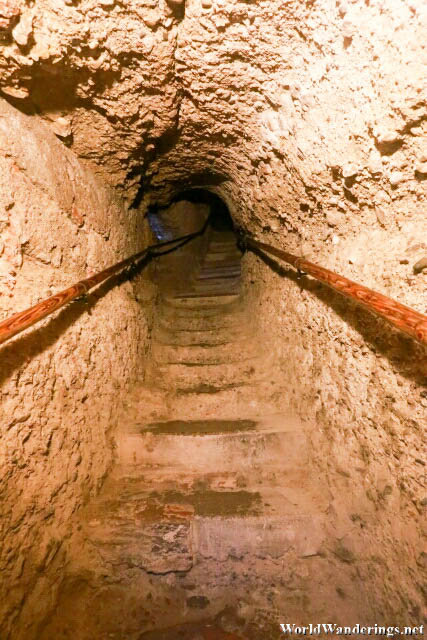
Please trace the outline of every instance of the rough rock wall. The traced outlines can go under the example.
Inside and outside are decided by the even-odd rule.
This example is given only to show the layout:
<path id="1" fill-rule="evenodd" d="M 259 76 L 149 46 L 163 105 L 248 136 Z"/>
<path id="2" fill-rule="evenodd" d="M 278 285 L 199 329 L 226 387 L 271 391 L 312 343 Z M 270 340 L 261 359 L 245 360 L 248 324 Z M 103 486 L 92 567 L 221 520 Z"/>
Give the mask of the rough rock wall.
<path id="1" fill-rule="evenodd" d="M 57 134 L 115 184 L 128 199 L 168 202 L 170 195 L 189 185 L 208 185 L 227 201 L 236 221 L 262 237 L 337 270 L 425 312 L 425 271 L 415 274 L 412 266 L 426 255 L 425 182 L 427 172 L 425 79 L 427 28 L 426 4 L 415 0 L 336 1 L 324 0 L 265 0 L 256 3 L 225 0 L 189 0 L 185 2 L 119 3 L 110 0 L 61 5 L 43 0 L 32 7 L 21 5 L 4 20 L 4 43 L 0 55 L 3 92 L 21 108 L 50 119 Z M 283 365 L 283 380 L 293 406 L 317 415 L 322 436 L 318 444 L 323 471 L 330 465 L 332 489 L 356 495 L 354 511 L 338 500 L 336 536 L 347 550 L 329 555 L 371 580 L 372 599 L 387 611 L 418 614 L 421 603 L 419 592 L 419 525 L 423 499 L 419 494 L 424 468 L 419 460 L 426 415 L 424 352 L 323 290 L 279 277 L 252 257 L 247 258 L 248 287 L 253 289 L 253 305 L 262 316 Z M 348 526 L 356 537 L 346 544 Z M 286 305 L 286 317 L 279 313 L 279 302 Z"/>
<path id="2" fill-rule="evenodd" d="M 13 626 L 13 639 L 33 637 L 26 620 L 36 621 L 54 604 L 56 583 L 67 561 L 63 551 L 74 512 L 96 490 L 111 463 L 112 453 L 111 435 L 118 400 L 135 377 L 142 372 L 148 335 L 153 288 L 142 275 L 133 280 L 114 287 L 101 285 L 85 302 L 76 302 L 2 347 L 0 357 L 0 495 L 0 571 L 0 636 L 7 639 Z M 45 124 L 21 114 L 1 100 L 0 113 L 0 306 L 2 318 L 18 311 L 141 248 L 146 238 L 137 212 L 126 212 L 115 196 L 107 189 L 58 141 Z"/>
<path id="3" fill-rule="evenodd" d="M 317 593 L 329 593 L 327 611 L 343 624 L 363 617 L 373 623 L 421 624 L 425 615 L 425 554 L 422 549 L 425 532 L 425 491 L 426 361 L 425 349 L 396 334 L 382 322 L 306 277 L 298 280 L 294 272 L 272 262 L 268 265 L 259 257 L 250 254 L 245 257 L 246 288 L 252 314 L 261 319 L 265 348 L 273 353 L 280 367 L 279 393 L 288 400 L 290 408 L 315 421 L 318 430 L 313 435 L 314 463 L 320 478 L 326 479 L 329 491 L 328 539 L 323 550 L 323 558 L 311 575 Z M 378 256 L 367 253 L 363 281 L 379 290 L 395 294 L 399 291 L 397 286 L 391 292 L 378 275 Z M 348 274 L 350 265 L 339 264 L 340 271 Z M 413 306 L 424 309 L 413 297 Z M 324 255 L 322 263 L 334 262 Z M 335 588 L 330 590 L 329 575 Z"/>
<path id="4" fill-rule="evenodd" d="M 171 1 L 169 5 L 162 0 L 134 0 L 120 4 L 112 0 L 92 0 L 56 2 L 51 0 L 28 4 L 20 0 L 6 0 L 0 4 L 0 86 L 5 97 L 24 112 L 40 114 L 59 137 L 108 180 L 121 187 L 122 195 L 132 201 L 137 195 L 144 166 L 154 152 L 154 139 L 160 146 L 168 135 L 173 135 L 178 115 L 177 87 L 174 78 L 174 49 L 176 45 L 176 23 L 181 14 L 180 1 Z"/>

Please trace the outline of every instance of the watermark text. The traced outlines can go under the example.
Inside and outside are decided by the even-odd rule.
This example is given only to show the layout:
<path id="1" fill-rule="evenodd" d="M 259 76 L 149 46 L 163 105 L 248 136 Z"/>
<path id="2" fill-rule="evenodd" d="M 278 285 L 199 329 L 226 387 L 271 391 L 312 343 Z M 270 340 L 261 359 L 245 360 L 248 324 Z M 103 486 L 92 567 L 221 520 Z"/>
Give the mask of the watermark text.
<path id="1" fill-rule="evenodd" d="M 375 624 L 374 626 L 366 626 L 358 624 L 351 626 L 343 626 L 333 623 L 325 623 L 311 624 L 304 626 L 287 623 L 283 623 L 279 625 L 284 634 L 299 636 L 314 636 L 324 634 L 324 635 L 349 636 L 353 635 L 394 637 L 399 636 L 422 637 L 424 632 L 424 625 L 398 627 L 400 626 L 383 626 Z"/>

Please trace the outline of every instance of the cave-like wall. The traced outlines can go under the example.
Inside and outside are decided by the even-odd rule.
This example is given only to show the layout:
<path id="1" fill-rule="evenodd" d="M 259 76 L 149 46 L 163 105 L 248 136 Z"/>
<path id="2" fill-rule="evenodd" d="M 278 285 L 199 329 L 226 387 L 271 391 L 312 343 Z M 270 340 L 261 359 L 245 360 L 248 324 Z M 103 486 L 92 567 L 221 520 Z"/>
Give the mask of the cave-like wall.
<path id="1" fill-rule="evenodd" d="M 119 190 L 128 202 L 167 204 L 172 194 L 191 186 L 208 186 L 225 199 L 236 222 L 265 240 L 292 250 L 426 312 L 426 270 L 414 274 L 413 265 L 426 254 L 427 107 L 425 93 L 427 6 L 419 0 L 263 0 L 259 2 L 231 0 L 148 0 L 117 3 L 113 0 L 57 3 L 43 0 L 30 7 L 14 0 L 15 11 L 1 17 L 0 86 L 6 98 L 20 109 L 43 118 L 61 140 Z M 366 586 L 365 598 L 384 618 L 420 620 L 423 605 L 420 572 L 425 556 L 420 551 L 424 500 L 422 453 L 427 404 L 425 351 L 321 288 L 280 276 L 253 256 L 246 257 L 246 285 L 252 308 L 265 325 L 265 340 L 281 365 L 283 388 L 293 408 L 318 420 L 318 468 L 328 479 L 332 494 L 330 544 L 325 551 L 325 563 L 342 570 L 346 585 L 338 585 L 335 607 L 338 611 L 356 578 Z"/>
<path id="2" fill-rule="evenodd" d="M 131 382 L 143 372 L 148 337 L 153 286 L 141 275 L 134 280 L 115 287 L 102 286 L 85 300 L 77 302 L 2 346 L 0 372 L 0 567 L 2 578 L 0 585 L 0 636 L 6 638 L 13 627 L 13 638 L 31 638 L 34 631 L 26 626 L 29 618 L 34 625 L 54 604 L 56 587 L 66 564 L 66 547 L 73 516 L 89 495 L 95 492 L 111 463 L 113 451 L 111 437 L 116 421 L 117 404 Z M 0 107 L 0 309 L 2 318 L 27 307 L 141 248 L 148 237 L 139 217 L 124 210 L 115 195 L 101 184 L 55 137 L 46 125 L 24 115 L 1 100 Z"/>

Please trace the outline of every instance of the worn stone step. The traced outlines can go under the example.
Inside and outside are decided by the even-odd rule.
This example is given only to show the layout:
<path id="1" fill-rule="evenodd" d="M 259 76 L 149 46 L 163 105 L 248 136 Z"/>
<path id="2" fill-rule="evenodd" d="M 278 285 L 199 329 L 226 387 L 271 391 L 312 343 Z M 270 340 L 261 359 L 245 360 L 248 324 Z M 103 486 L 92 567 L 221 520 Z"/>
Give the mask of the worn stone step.
<path id="1" fill-rule="evenodd" d="M 260 429 L 256 423 L 245 430 L 239 430 L 240 421 L 228 422 L 228 427 L 222 426 L 225 431 L 217 433 L 202 431 L 198 433 L 190 430 L 191 421 L 187 421 L 179 432 L 166 432 L 159 427 L 142 427 L 139 433 L 122 433 L 118 436 L 117 449 L 117 460 L 122 465 L 134 465 L 140 470 L 144 464 L 153 469 L 163 467 L 172 467 L 194 473 L 226 472 L 235 470 L 237 459 L 241 473 L 250 473 L 257 469 L 287 471 L 303 467 L 309 462 L 307 433 L 302 430 L 278 430 Z"/>
<path id="2" fill-rule="evenodd" d="M 218 330 L 198 331 L 172 331 L 158 327 L 153 332 L 153 342 L 159 345 L 178 347 L 194 346 L 207 348 L 211 348 L 217 346 L 221 347 L 230 343 L 237 344 L 243 349 L 248 342 L 253 339 L 253 335 L 248 330 L 240 331 L 236 328 L 233 330 L 229 328 L 223 328 Z"/>
<path id="3" fill-rule="evenodd" d="M 180 318 L 214 318 L 212 317 L 228 319 L 229 318 L 233 321 L 236 313 L 240 315 L 243 311 L 241 299 L 233 295 L 231 302 L 227 301 L 223 304 L 221 303 L 217 304 L 210 298 L 211 304 L 201 307 L 191 307 L 187 304 L 183 305 L 170 304 L 168 300 L 162 301 L 159 311 L 161 318 L 165 318 L 173 320 Z"/>
<path id="4" fill-rule="evenodd" d="M 287 514 L 297 514 L 304 510 L 307 504 L 316 505 L 319 511 L 325 511 L 330 501 L 330 494 L 325 484 L 321 484 L 315 471 L 308 467 L 276 469 L 254 467 L 249 473 L 245 470 L 196 472 L 174 466 L 168 467 L 151 467 L 147 466 L 139 467 L 124 465 L 116 465 L 115 474 L 117 478 L 138 481 L 143 489 L 155 487 L 157 491 L 164 492 L 172 491 L 178 488 L 181 492 L 188 493 L 204 491 L 221 493 L 226 492 L 248 491 L 258 493 L 262 496 L 263 506 L 268 508 L 269 513 L 280 514 L 285 506 Z"/>
<path id="5" fill-rule="evenodd" d="M 290 409 L 282 409 L 278 412 L 269 412 L 265 406 L 251 413 L 249 405 L 246 411 L 242 411 L 242 407 L 239 403 L 238 413 L 234 413 L 234 404 L 225 403 L 224 411 L 213 411 L 209 406 L 207 410 L 205 398 L 201 397 L 201 401 L 198 405 L 195 397 L 195 403 L 189 403 L 187 396 L 182 406 L 179 397 L 173 399 L 173 418 L 147 419 L 144 409 L 148 400 L 144 395 L 142 399 L 142 404 L 138 405 L 139 393 L 138 389 L 134 389 L 131 396 L 131 407 L 125 406 L 125 417 L 130 416 L 130 407 L 136 409 L 132 416 L 120 430 L 120 433 L 144 434 L 151 433 L 159 435 L 189 436 L 232 434 L 244 432 L 256 433 L 271 432 L 295 432 L 308 434 L 316 430 L 315 423 L 302 419 Z M 242 414 L 248 417 L 241 418 Z"/>
<path id="6" fill-rule="evenodd" d="M 236 238 L 228 240 L 213 239 L 209 244 L 207 251 L 208 256 L 211 252 L 219 251 L 227 251 L 232 252 L 237 251 L 241 257 L 240 251 L 238 248 Z"/>
<path id="7" fill-rule="evenodd" d="M 218 263 L 213 263 L 205 265 L 199 270 L 194 273 L 191 279 L 193 281 L 205 281 L 209 279 L 222 279 L 226 281 L 231 278 L 241 279 L 241 272 L 240 268 L 232 267 Z"/>
<path id="8" fill-rule="evenodd" d="M 228 287 L 233 287 L 240 284 L 240 274 L 230 273 L 228 276 L 224 275 L 220 276 L 212 274 L 206 277 L 198 277 L 193 279 L 191 283 L 192 287 L 205 287 L 209 289 L 215 286 L 219 286 L 223 288 Z"/>
<path id="9" fill-rule="evenodd" d="M 261 412 L 265 414 L 273 413 L 283 408 L 286 397 L 283 391 L 280 374 L 276 377 L 272 371 L 264 380 L 256 380 L 252 383 L 248 380 L 246 384 L 241 386 L 235 386 L 217 390 L 215 393 L 198 392 L 197 390 L 176 391 L 172 388 L 167 395 L 168 405 L 173 412 L 172 416 L 184 419 L 206 418 L 206 416 L 227 419 L 231 418 L 238 419 L 245 416 L 257 418 Z M 139 415 L 144 416 L 144 410 L 142 405 Z M 157 393 L 162 392 L 153 386 Z"/>
<path id="10" fill-rule="evenodd" d="M 218 248 L 206 253 L 201 264 L 204 265 L 209 265 L 213 262 L 221 262 L 228 265 L 232 266 L 240 267 L 242 255 L 238 249 L 228 249 Z"/>
<path id="11" fill-rule="evenodd" d="M 213 241 L 219 240 L 236 241 L 237 236 L 235 232 L 231 229 L 213 229 L 210 237 L 212 242 Z"/>
<path id="12" fill-rule="evenodd" d="M 207 265 L 217 262 L 227 263 L 229 265 L 240 265 L 241 259 L 241 254 L 238 249 L 232 251 L 221 249 L 216 249 L 206 254 L 202 264 Z"/>
<path id="13" fill-rule="evenodd" d="M 213 256 L 222 255 L 226 257 L 231 261 L 237 263 L 241 261 L 242 254 L 236 244 L 222 243 L 214 243 L 209 246 L 207 251 L 204 257 L 204 261 L 207 256 Z"/>
<path id="14" fill-rule="evenodd" d="M 157 500 L 146 491 L 115 481 L 112 487 L 111 481 L 96 500 L 92 501 L 82 514 L 82 533 L 86 541 L 95 548 L 99 557 L 107 564 L 122 565 L 130 569 L 137 569 L 159 574 L 173 571 L 187 571 L 193 566 L 192 534 L 191 530 L 194 510 L 190 504 L 179 504 Z"/>
<path id="15" fill-rule="evenodd" d="M 232 286 L 231 284 L 223 288 L 219 286 L 214 287 L 210 288 L 205 286 L 201 287 L 198 287 L 194 285 L 192 289 L 186 289 L 178 295 L 177 293 L 177 298 L 198 300 L 202 297 L 207 299 L 208 298 L 218 298 L 219 296 L 224 297 L 232 295 L 239 295 L 240 289 L 241 288 L 237 285 Z"/>
<path id="16" fill-rule="evenodd" d="M 239 420 L 244 416 L 254 420 L 258 423 L 262 418 L 280 412 L 280 421 L 286 423 L 288 419 L 283 415 L 286 409 L 286 415 L 293 415 L 290 406 L 285 406 L 287 396 L 283 392 L 281 377 L 275 374 L 274 369 L 270 367 L 270 375 L 264 380 L 249 383 L 243 386 L 224 389 L 211 394 L 194 392 L 178 392 L 171 390 L 166 393 L 152 384 L 141 381 L 126 398 L 120 420 L 120 427 L 117 433 L 134 431 L 134 424 L 139 428 L 152 421 L 179 420 L 190 421 L 195 420 L 218 419 L 234 421 Z M 300 422 L 303 426 L 294 428 L 312 431 L 313 427 L 310 423 Z M 278 430 L 283 429 L 279 421 Z"/>
<path id="17" fill-rule="evenodd" d="M 212 280 L 206 281 L 196 281 L 191 284 L 191 287 L 186 288 L 186 291 L 190 291 L 192 296 L 196 293 L 200 296 L 222 295 L 220 296 L 238 294 L 240 290 L 240 281 L 237 279 L 231 279 L 228 281 L 216 281 Z"/>
<path id="18" fill-rule="evenodd" d="M 211 559 L 222 562 L 231 557 L 251 556 L 252 560 L 265 557 L 280 558 L 292 549 L 300 557 L 312 556 L 319 552 L 324 538 L 322 510 L 308 499 L 304 501 L 300 513 L 295 513 L 294 507 L 289 514 L 285 500 L 280 515 L 271 512 L 259 492 L 238 491 L 222 492 L 203 490 L 188 493 L 177 490 L 163 491 L 141 491 L 138 483 L 110 478 L 110 482 L 101 495 L 85 509 L 82 520 L 85 538 L 107 563 L 141 569 L 151 573 L 165 573 L 173 571 L 187 571 L 195 564 Z"/>
<path id="19" fill-rule="evenodd" d="M 196 302 L 195 306 L 197 307 L 209 305 L 209 298 L 213 304 L 216 304 L 218 299 L 223 298 L 228 298 L 232 296 L 238 297 L 240 292 L 240 287 L 237 285 L 232 285 L 230 284 L 223 287 L 216 286 L 218 287 L 209 290 L 209 287 L 204 287 L 200 288 L 195 286 L 191 289 L 187 289 L 175 295 L 175 300 L 181 301 L 185 299 L 190 307 L 192 300 Z"/>
<path id="20" fill-rule="evenodd" d="M 232 247 L 237 247 L 237 239 L 235 235 L 234 236 L 224 237 L 211 237 L 208 247 L 208 251 L 212 251 L 214 249 L 218 247 L 223 247 L 227 248 Z"/>
<path id="21" fill-rule="evenodd" d="M 217 625 L 216 621 L 205 621 L 201 622 L 189 622 L 161 629 L 157 629 L 152 631 L 148 631 L 140 636 L 139 640 L 246 640 L 246 637 L 238 633 L 226 631 Z"/>
<path id="22" fill-rule="evenodd" d="M 233 265 L 229 266 L 219 262 L 217 265 L 216 263 L 201 267 L 199 272 L 195 277 L 196 280 L 204 280 L 212 278 L 222 278 L 237 277 L 241 275 L 241 271 L 240 266 Z"/>
<path id="23" fill-rule="evenodd" d="M 177 309 L 186 310 L 214 310 L 221 310 L 221 308 L 225 309 L 230 305 L 237 302 L 239 297 L 236 293 L 231 295 L 213 296 L 199 296 L 196 298 L 188 298 L 179 296 L 167 297 L 164 302 L 166 306 L 172 307 Z"/>
<path id="24" fill-rule="evenodd" d="M 237 242 L 237 238 L 236 234 L 232 231 L 216 231 L 212 233 L 210 238 L 210 242 L 209 246 L 216 243 L 230 243 L 235 244 Z"/>
<path id="25" fill-rule="evenodd" d="M 197 391 L 201 393 L 214 393 L 220 390 L 255 382 L 266 376 L 267 372 L 262 361 L 258 357 L 242 362 L 215 364 L 192 363 L 188 364 L 158 364 L 152 361 L 147 368 L 147 381 L 165 390 Z"/>
<path id="26" fill-rule="evenodd" d="M 236 238 L 228 240 L 218 239 L 211 239 L 211 240 L 207 248 L 207 254 L 219 249 L 227 251 L 233 251 L 237 249 L 239 251 Z"/>
<path id="27" fill-rule="evenodd" d="M 299 432 L 308 433 L 314 430 L 316 425 L 312 422 L 303 420 L 291 410 L 282 410 L 276 413 L 268 413 L 264 410 L 261 414 L 257 413 L 244 418 L 237 418 L 233 415 L 218 417 L 213 417 L 210 412 L 203 412 L 203 408 L 196 409 L 191 407 L 191 417 L 184 416 L 178 408 L 174 413 L 174 419 L 151 421 L 146 419 L 143 415 L 136 421 L 132 433 L 145 433 L 179 435 L 185 436 L 194 435 L 215 435 L 252 432 L 262 433 L 279 432 L 284 433 Z M 137 399 L 137 391 L 134 395 Z"/>
<path id="28" fill-rule="evenodd" d="M 323 526 L 324 516 L 315 512 L 306 514 L 273 516 L 267 514 L 260 516 L 209 517 L 195 517 L 193 523 L 191 534 L 194 561 L 198 563 L 209 559 L 213 559 L 218 562 L 223 562 L 230 558 L 249 556 L 253 562 L 256 558 L 281 558 L 292 549 L 298 557 L 310 557 L 318 554 L 322 547 L 325 537 Z"/>
<path id="29" fill-rule="evenodd" d="M 177 313 L 162 312 L 155 326 L 173 332 L 192 332 L 211 332 L 225 330 L 229 330 L 233 331 L 237 328 L 244 330 L 248 327 L 252 327 L 253 321 L 250 317 L 241 310 L 237 310 L 233 313 L 214 313 L 209 315 L 203 314 L 194 315 L 187 312 L 181 314 Z"/>
<path id="30" fill-rule="evenodd" d="M 159 364 L 185 364 L 189 365 L 198 364 L 227 364 L 235 362 L 243 362 L 260 356 L 260 350 L 256 342 L 252 341 L 240 341 L 221 344 L 211 344 L 206 346 L 192 345 L 167 345 L 154 342 L 152 348 L 151 355 L 154 361 Z"/>

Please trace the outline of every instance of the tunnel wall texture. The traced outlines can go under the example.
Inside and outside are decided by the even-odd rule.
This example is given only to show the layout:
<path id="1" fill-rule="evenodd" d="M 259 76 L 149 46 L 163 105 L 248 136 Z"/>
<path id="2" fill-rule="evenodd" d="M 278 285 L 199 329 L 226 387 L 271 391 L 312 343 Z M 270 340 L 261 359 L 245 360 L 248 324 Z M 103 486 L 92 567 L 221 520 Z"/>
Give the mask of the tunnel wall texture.
<path id="1" fill-rule="evenodd" d="M 1 637 L 6 638 L 13 627 L 13 638 L 33 637 L 33 630 L 26 628 L 27 614 L 35 624 L 54 603 L 56 586 L 66 563 L 65 549 L 73 515 L 90 494 L 95 492 L 111 463 L 112 455 L 111 433 L 115 425 L 115 412 L 120 397 L 135 378 L 142 374 L 150 319 L 150 301 L 154 289 L 140 276 L 113 289 L 102 286 L 84 302 L 76 302 L 2 347 L 0 357 L 0 422 L 1 444 L 0 463 L 1 523 L 0 546 L 0 603 Z M 2 318 L 19 311 L 143 247 L 144 235 L 139 217 L 124 210 L 113 193 L 102 185 L 56 138 L 43 122 L 26 117 L 1 100 L 0 113 L 0 304 Z M 144 308 L 137 299 L 144 300 Z"/>
<path id="2" fill-rule="evenodd" d="M 206 186 L 224 197 L 236 222 L 265 241 L 303 255 L 426 313 L 426 271 L 415 274 L 412 266 L 426 254 L 427 106 L 425 96 L 427 6 L 418 0 L 316 0 L 264 0 L 260 2 L 220 0 L 99 2 L 85 0 L 75 5 L 42 0 L 32 7 L 18 4 L 15 14 L 3 19 L 4 43 L 0 51 L 1 87 L 7 99 L 27 113 L 37 113 L 78 156 L 109 181 L 128 202 L 166 204 L 177 191 L 190 186 Z M 420 620 L 424 604 L 420 576 L 425 557 L 421 550 L 422 511 L 425 506 L 421 485 L 425 467 L 420 463 L 427 406 L 425 351 L 322 288 L 279 275 L 251 254 L 245 258 L 247 299 L 265 326 L 265 340 L 281 363 L 282 389 L 292 407 L 318 420 L 318 470 L 329 479 L 331 494 L 331 541 L 324 553 L 324 565 L 336 567 L 346 584 L 338 584 L 333 608 L 357 615 L 347 594 L 363 583 L 372 621 Z"/>

